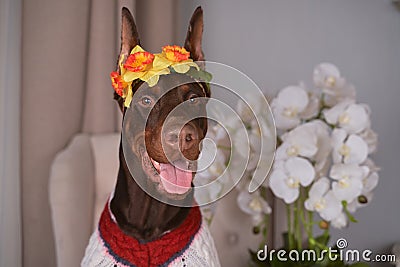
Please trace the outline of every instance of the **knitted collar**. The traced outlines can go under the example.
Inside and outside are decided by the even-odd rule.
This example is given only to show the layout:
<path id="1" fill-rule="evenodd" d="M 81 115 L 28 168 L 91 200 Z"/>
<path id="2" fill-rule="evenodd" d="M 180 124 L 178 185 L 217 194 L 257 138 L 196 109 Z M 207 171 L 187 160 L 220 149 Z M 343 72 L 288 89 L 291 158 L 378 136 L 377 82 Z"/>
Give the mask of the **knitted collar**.
<path id="1" fill-rule="evenodd" d="M 109 254 L 118 262 L 131 267 L 135 267 L 166 266 L 178 257 L 182 255 L 192 242 L 201 225 L 201 215 L 199 207 L 192 207 L 187 217 L 179 227 L 165 234 L 159 239 L 148 242 L 142 242 L 130 236 L 125 235 L 115 222 L 112 220 L 108 205 L 106 205 L 101 216 L 98 228 L 100 236 L 106 247 Z"/>

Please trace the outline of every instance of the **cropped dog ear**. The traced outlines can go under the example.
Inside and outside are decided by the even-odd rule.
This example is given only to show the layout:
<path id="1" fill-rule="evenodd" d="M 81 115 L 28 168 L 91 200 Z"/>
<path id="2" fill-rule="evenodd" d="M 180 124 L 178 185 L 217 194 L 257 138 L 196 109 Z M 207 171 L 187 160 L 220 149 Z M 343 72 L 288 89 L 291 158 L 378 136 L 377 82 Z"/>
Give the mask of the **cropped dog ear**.
<path id="1" fill-rule="evenodd" d="M 139 36 L 134 19 L 131 13 L 128 8 L 124 7 L 122 9 L 121 36 L 121 44 L 120 53 L 118 57 L 117 64 L 117 71 L 120 72 L 120 68 L 119 63 L 122 57 L 126 60 L 129 55 L 131 51 L 136 45 L 140 45 L 140 41 Z M 121 111 L 124 109 L 123 103 L 123 99 L 116 93 L 114 93 L 114 99 L 117 100 Z"/>
<path id="2" fill-rule="evenodd" d="M 125 7 L 123 7 L 122 10 L 121 36 L 121 47 L 120 51 L 119 60 L 123 55 L 125 61 L 131 51 L 136 45 L 140 45 L 140 41 L 139 36 L 134 19 L 130 11 Z"/>
<path id="3" fill-rule="evenodd" d="M 203 11 L 201 7 L 197 7 L 192 16 L 189 26 L 184 46 L 186 50 L 190 52 L 191 58 L 195 61 L 204 61 L 204 55 L 202 49 L 202 45 L 203 23 Z"/>

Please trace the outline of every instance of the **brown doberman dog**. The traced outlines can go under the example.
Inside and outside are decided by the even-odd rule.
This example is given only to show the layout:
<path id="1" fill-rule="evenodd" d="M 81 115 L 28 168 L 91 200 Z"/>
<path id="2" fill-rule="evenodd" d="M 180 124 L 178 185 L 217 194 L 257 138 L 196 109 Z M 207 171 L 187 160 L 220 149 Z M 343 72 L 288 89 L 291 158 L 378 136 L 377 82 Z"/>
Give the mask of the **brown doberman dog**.
<path id="1" fill-rule="evenodd" d="M 191 207 L 194 201 L 192 183 L 196 170 L 196 162 L 200 153 L 200 144 L 207 132 L 206 99 L 211 96 L 206 84 L 183 74 L 175 73 L 163 76 L 153 88 L 141 81 L 132 84 L 133 98 L 129 108 L 125 107 L 121 95 L 115 94 L 124 118 L 122 138 L 126 139 L 128 145 L 124 145 L 121 139 L 119 156 L 120 166 L 114 192 L 106 206 L 101 217 L 98 228 L 91 239 L 81 266 L 219 266 L 218 258 L 215 251 L 214 243 L 202 218 L 198 207 Z M 184 46 L 193 61 L 205 61 L 202 49 L 203 13 L 201 7 L 197 7 L 191 19 Z M 136 45 L 140 45 L 139 35 L 133 18 L 128 9 L 124 8 L 122 14 L 121 50 L 118 59 L 126 59 Z M 169 116 L 174 109 L 183 103 L 188 107 Z M 188 119 L 188 112 L 199 116 L 194 119 Z M 149 190 L 155 194 L 150 195 Z M 175 205 L 169 204 L 171 200 Z"/>

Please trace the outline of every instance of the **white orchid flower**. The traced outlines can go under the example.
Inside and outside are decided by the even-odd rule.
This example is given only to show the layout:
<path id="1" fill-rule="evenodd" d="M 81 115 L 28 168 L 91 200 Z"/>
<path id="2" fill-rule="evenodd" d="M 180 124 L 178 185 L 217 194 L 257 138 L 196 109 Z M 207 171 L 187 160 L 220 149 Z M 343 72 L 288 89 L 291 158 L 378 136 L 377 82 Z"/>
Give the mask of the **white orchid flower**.
<path id="1" fill-rule="evenodd" d="M 237 200 L 237 201 L 239 208 L 244 212 L 252 216 L 254 226 L 255 225 L 257 225 L 263 218 L 265 214 L 270 214 L 272 210 L 267 201 L 261 196 L 259 191 L 258 190 L 252 193 L 249 193 L 247 189 L 249 187 L 247 186 L 243 191 L 242 189 L 238 195 Z"/>
<path id="2" fill-rule="evenodd" d="M 310 127 L 312 132 L 317 136 L 317 144 L 318 150 L 313 159 L 317 162 L 316 166 L 318 163 L 326 161 L 328 156 L 330 153 L 332 148 L 331 147 L 330 141 L 329 126 L 324 122 L 320 120 L 313 120 L 313 121 L 306 123 L 307 127 Z"/>
<path id="3" fill-rule="evenodd" d="M 332 148 L 333 146 L 332 156 L 334 163 L 344 163 L 348 164 L 350 163 L 359 164 L 363 163 L 366 159 L 368 155 L 368 146 L 364 139 L 357 135 L 353 134 L 348 136 L 346 130 L 336 128 L 332 133 Z"/>
<path id="4" fill-rule="evenodd" d="M 210 174 L 216 177 L 221 176 L 225 170 L 226 169 L 226 165 L 225 164 L 226 160 L 223 154 L 219 151 L 216 156 L 214 162 L 209 166 L 208 170 Z"/>
<path id="5" fill-rule="evenodd" d="M 346 214 L 343 212 L 342 211 L 339 215 L 330 222 L 333 227 L 337 229 L 342 229 L 348 226 L 348 220 Z"/>
<path id="6" fill-rule="evenodd" d="M 341 77 L 339 69 L 334 65 L 330 63 L 322 63 L 320 64 L 314 68 L 313 76 L 313 80 L 316 87 L 321 88 L 330 88 L 334 87 L 336 80 Z"/>
<path id="7" fill-rule="evenodd" d="M 317 161 L 314 166 L 316 173 L 316 178 L 321 177 L 328 176 L 329 171 L 331 166 L 331 160 L 332 159 L 328 158 L 323 159 L 325 160 Z"/>
<path id="8" fill-rule="evenodd" d="M 350 203 L 349 202 L 347 207 L 348 211 L 354 213 L 358 208 L 363 207 L 367 205 L 372 201 L 373 195 L 373 191 L 376 187 L 378 183 L 379 179 L 379 177 L 377 171 L 378 170 L 371 160 L 367 160 L 369 161 L 366 161 L 369 166 L 365 165 L 361 167 L 363 169 L 362 188 L 360 195 L 351 202 Z"/>
<path id="9" fill-rule="evenodd" d="M 363 164 L 364 166 L 368 167 L 370 173 L 375 172 L 376 172 L 380 171 L 380 167 L 377 166 L 374 161 L 373 161 L 369 158 L 367 158 Z"/>
<path id="10" fill-rule="evenodd" d="M 308 186 L 313 180 L 315 176 L 315 171 L 313 167 L 309 161 L 305 159 L 297 157 L 293 157 L 284 162 L 282 168 L 276 168 L 272 171 L 269 182 L 270 187 L 275 195 L 276 196 L 283 199 L 287 204 L 293 203 L 297 199 L 299 195 L 299 189 L 300 185 L 304 186 Z"/>
<path id="11" fill-rule="evenodd" d="M 374 153 L 375 152 L 377 148 L 378 138 L 376 132 L 375 132 L 370 128 L 368 128 L 359 134 L 364 140 L 367 143 L 368 147 L 368 154 Z"/>
<path id="12" fill-rule="evenodd" d="M 338 78 L 335 82 L 335 86 L 331 88 L 326 88 L 322 90 L 325 93 L 323 97 L 323 102 L 325 106 L 331 107 L 347 99 L 349 99 L 354 100 L 356 96 L 356 92 L 355 87 L 351 84 L 347 83 L 347 81 L 343 78 Z"/>
<path id="13" fill-rule="evenodd" d="M 261 145 L 261 137 L 254 134 L 243 128 L 241 128 L 232 136 L 234 147 L 234 152 L 238 154 L 243 160 L 247 162 L 246 170 L 250 171 L 255 169 L 258 164 L 261 152 L 260 153 Z M 243 138 L 248 138 L 248 142 L 243 142 Z"/>
<path id="14" fill-rule="evenodd" d="M 379 176 L 377 172 L 380 169 L 375 166 L 375 165 L 372 160 L 368 159 L 361 168 L 363 169 L 363 176 L 362 181 L 363 185 L 362 194 L 364 195 L 372 192 L 376 187 L 379 181 Z"/>
<path id="15" fill-rule="evenodd" d="M 366 166 L 362 166 L 369 171 L 364 172 L 367 173 L 362 179 L 363 185 L 362 193 L 365 194 L 373 191 L 376 187 L 379 181 L 379 177 L 378 173 L 374 170 L 372 168 L 372 170 L 368 167 Z"/>
<path id="16" fill-rule="evenodd" d="M 377 172 L 372 172 L 368 177 L 363 180 L 363 194 L 366 194 L 372 192 L 376 187 L 379 181 L 379 176 Z"/>
<path id="17" fill-rule="evenodd" d="M 341 201 L 347 201 L 347 204 L 351 202 L 355 199 L 361 194 L 363 186 L 362 180 L 364 171 L 363 168 L 355 164 L 336 164 L 332 166 L 330 173 L 330 177 L 336 181 L 332 183 L 332 189 L 337 199 Z"/>
<path id="18" fill-rule="evenodd" d="M 259 117 L 257 116 L 263 115 L 263 111 L 267 108 L 263 106 L 265 102 L 262 98 L 251 96 L 247 96 L 246 98 L 248 102 L 248 104 L 246 104 L 243 100 L 239 100 L 236 107 L 236 110 L 238 114 L 242 120 L 246 125 L 250 124 L 251 122 L 255 120 L 255 116 Z"/>
<path id="19" fill-rule="evenodd" d="M 210 183 L 220 177 L 225 173 L 226 167 L 226 158 L 223 152 L 223 150 L 219 149 L 215 150 L 211 145 L 210 148 L 207 142 L 204 146 L 199 157 L 198 164 L 198 171 L 193 182 L 196 186 L 204 185 Z"/>
<path id="20" fill-rule="evenodd" d="M 326 165 L 328 156 L 331 151 L 331 144 L 328 125 L 320 120 L 313 120 L 313 121 L 300 125 L 288 133 L 285 134 L 281 137 L 284 142 L 279 146 L 276 152 L 275 160 L 285 160 L 291 157 L 299 156 L 306 157 L 314 161 L 315 161 L 315 168 L 317 172 L 321 172 Z M 318 177 L 324 176 L 323 174 Z"/>
<path id="21" fill-rule="evenodd" d="M 293 128 L 300 124 L 300 114 L 305 110 L 308 105 L 309 101 L 308 95 L 304 88 L 300 86 L 290 86 L 281 90 L 276 98 L 272 101 L 271 105 L 273 114 L 275 119 L 276 127 L 279 129 L 285 130 Z"/>
<path id="22" fill-rule="evenodd" d="M 331 221 L 339 215 L 342 210 L 342 206 L 339 200 L 338 200 L 330 189 L 330 181 L 325 177 L 321 178 L 313 184 L 309 192 L 309 197 L 304 203 L 305 208 L 310 211 L 317 211 L 322 218 L 327 221 Z"/>
<path id="23" fill-rule="evenodd" d="M 231 136 L 235 152 L 239 153 L 242 157 L 248 157 L 251 147 L 250 149 L 247 145 L 249 145 L 251 146 L 250 140 L 249 133 L 245 128 L 241 127 Z M 244 142 L 242 141 L 246 139 L 248 139 L 248 142 Z"/>
<path id="24" fill-rule="evenodd" d="M 323 63 L 315 67 L 313 77 L 314 83 L 316 87 L 320 88 L 325 95 L 324 100 L 325 105 L 332 106 L 345 99 L 354 99 L 356 94 L 354 86 L 347 83 L 345 79 L 341 76 L 339 71 L 337 67 L 330 63 Z"/>
<path id="25" fill-rule="evenodd" d="M 294 133 L 297 128 L 301 128 L 303 132 L 308 134 L 308 137 L 302 140 L 312 140 L 312 145 L 317 149 L 315 153 L 309 153 L 313 156 L 307 155 L 304 151 L 298 155 L 307 157 L 311 160 L 315 162 L 314 166 L 317 173 L 317 177 L 322 177 L 327 174 L 327 170 L 330 166 L 329 156 L 331 152 L 331 139 L 329 131 L 330 131 L 329 127 L 326 123 L 321 120 L 312 120 L 292 130 Z M 276 159 L 287 159 L 291 155 L 295 155 L 294 151 L 298 151 L 297 145 L 292 145 L 287 148 L 285 142 L 280 146 L 284 146 L 283 150 L 278 148 L 276 155 Z M 299 140 L 300 146 L 301 148 L 305 144 L 309 144 L 311 143 Z M 288 134 L 286 134 L 281 137 L 285 141 L 291 138 L 287 138 Z"/>
<path id="26" fill-rule="evenodd" d="M 198 169 L 202 170 L 211 164 L 214 165 L 214 169 L 218 165 L 223 165 L 230 153 L 231 148 L 230 145 L 230 140 L 227 132 L 219 123 L 214 125 L 210 125 L 208 129 L 206 137 L 202 143 L 202 149 L 199 157 L 198 164 Z M 218 175 L 220 174 L 214 173 L 212 175 Z"/>
<path id="27" fill-rule="evenodd" d="M 240 128 L 234 133 L 232 138 L 234 146 L 234 151 L 240 154 L 241 158 L 248 159 L 246 170 L 248 171 L 254 171 L 255 169 L 260 167 L 259 164 L 263 160 L 266 162 L 271 162 L 275 149 L 275 134 L 272 121 L 271 123 L 268 118 L 262 116 L 258 117 L 258 121 L 254 119 L 254 120 L 248 122 L 246 129 L 242 127 Z M 249 147 L 247 146 L 247 142 L 243 142 L 243 138 L 248 138 L 248 143 Z"/>
<path id="28" fill-rule="evenodd" d="M 335 94 L 333 95 L 325 94 L 323 98 L 323 101 L 325 105 L 331 107 L 344 100 L 349 99 L 355 99 L 356 95 L 356 91 L 354 86 L 350 84 L 348 84 L 343 78 L 342 81 L 337 82 L 337 84 L 341 84 L 341 85 L 334 88 Z"/>
<path id="29" fill-rule="evenodd" d="M 309 100 L 308 104 L 305 109 L 301 112 L 300 117 L 307 120 L 317 116 L 320 110 L 321 104 L 320 97 L 321 96 L 313 92 L 308 92 Z"/>
<path id="30" fill-rule="evenodd" d="M 361 201 L 358 198 L 352 201 L 348 206 L 348 210 L 351 212 L 355 212 L 358 208 L 366 206 L 372 201 L 373 195 L 373 191 L 376 187 L 378 183 L 379 179 L 377 172 L 372 172 L 367 175 L 362 181 L 363 185 L 362 192 L 361 194 L 364 199 L 365 200 Z"/>
<path id="31" fill-rule="evenodd" d="M 359 104 L 354 104 L 351 100 L 347 100 L 337 104 L 337 105 L 332 108 L 328 110 L 324 110 L 323 113 L 326 120 L 330 124 L 338 126 L 344 129 L 347 133 L 352 134 L 356 134 L 362 132 L 370 126 L 369 109 L 367 105 Z"/>
<path id="32" fill-rule="evenodd" d="M 207 187 L 207 190 L 194 190 L 194 196 L 197 202 L 200 203 L 208 203 L 212 202 L 219 197 L 221 192 L 222 192 L 223 186 L 220 182 L 214 182 L 211 187 Z M 196 185 L 194 186 L 199 186 L 207 184 L 208 183 L 202 184 L 200 183 L 205 181 L 206 180 L 196 179 L 194 183 Z"/>
<path id="33" fill-rule="evenodd" d="M 323 112 L 324 117 L 328 124 L 337 125 L 340 116 L 350 105 L 355 103 L 355 101 L 350 99 L 348 99 L 338 103 L 334 106 L 328 109 L 324 109 Z"/>
<path id="34" fill-rule="evenodd" d="M 258 165 L 261 153 L 261 137 L 255 133 L 254 132 L 250 132 L 249 134 L 250 154 L 247 167 L 246 169 L 249 171 L 251 171 L 255 169 Z"/>
<path id="35" fill-rule="evenodd" d="M 211 123 L 209 124 L 207 134 L 205 139 L 209 139 L 211 142 L 215 144 L 216 148 L 221 150 L 226 157 L 230 152 L 231 148 L 231 141 L 228 135 L 228 133 L 226 129 L 222 126 L 219 124 L 215 124 Z M 204 146 L 204 143 L 209 144 L 209 142 L 204 142 L 203 144 Z"/>
<path id="36" fill-rule="evenodd" d="M 203 147 L 203 148 L 199 157 L 198 164 L 198 171 L 193 181 L 195 186 L 203 186 L 209 184 L 213 185 L 207 187 L 207 190 L 195 190 L 195 199 L 200 203 L 207 203 L 213 200 L 217 199 L 223 188 L 223 183 L 217 179 L 223 174 L 226 168 L 225 163 L 225 157 L 222 150 L 219 149 L 215 150 L 216 149 L 207 142 Z M 209 138 L 216 133 L 212 131 L 207 135 Z"/>
<path id="37" fill-rule="evenodd" d="M 265 139 L 263 141 L 270 144 L 275 143 L 270 141 L 272 140 L 270 139 L 275 138 L 275 126 L 272 120 L 272 116 L 265 118 L 265 116 L 262 116 L 258 117 L 258 120 L 254 120 L 250 123 L 249 128 L 249 132 L 252 134 L 257 135 L 261 140 L 262 133 L 264 134 L 263 136 Z"/>
<path id="38" fill-rule="evenodd" d="M 289 132 L 282 136 L 283 143 L 279 147 L 276 152 L 276 160 L 285 160 L 291 157 L 303 156 L 304 157 L 311 158 L 317 153 L 318 149 L 317 144 L 318 138 L 312 127 L 307 124 L 303 124 L 295 128 Z"/>
<path id="39" fill-rule="evenodd" d="M 367 192 L 369 193 L 362 194 L 362 198 L 363 198 L 365 202 L 360 202 L 359 199 L 361 197 L 359 197 L 355 199 L 351 202 L 347 204 L 347 209 L 350 213 L 354 213 L 358 210 L 357 209 L 367 206 L 372 200 L 373 196 L 373 192 Z"/>

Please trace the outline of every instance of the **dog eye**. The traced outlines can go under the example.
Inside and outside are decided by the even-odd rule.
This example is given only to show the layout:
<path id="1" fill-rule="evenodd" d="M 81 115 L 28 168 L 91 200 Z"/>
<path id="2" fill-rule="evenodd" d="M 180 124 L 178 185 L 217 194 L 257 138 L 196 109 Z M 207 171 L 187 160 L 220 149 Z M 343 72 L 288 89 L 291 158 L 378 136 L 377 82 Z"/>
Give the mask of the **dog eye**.
<path id="1" fill-rule="evenodd" d="M 153 103 L 152 102 L 151 98 L 150 98 L 146 96 L 144 96 L 143 98 L 142 96 L 141 103 L 143 106 L 149 106 Z"/>
<path id="2" fill-rule="evenodd" d="M 190 104 L 196 104 L 199 100 L 197 95 L 191 95 L 189 99 L 188 100 Z"/>

